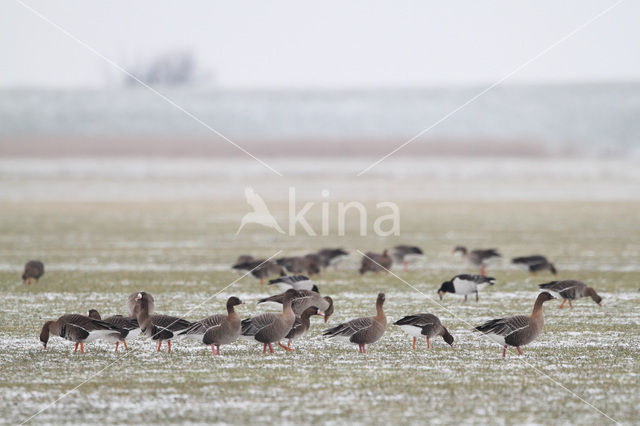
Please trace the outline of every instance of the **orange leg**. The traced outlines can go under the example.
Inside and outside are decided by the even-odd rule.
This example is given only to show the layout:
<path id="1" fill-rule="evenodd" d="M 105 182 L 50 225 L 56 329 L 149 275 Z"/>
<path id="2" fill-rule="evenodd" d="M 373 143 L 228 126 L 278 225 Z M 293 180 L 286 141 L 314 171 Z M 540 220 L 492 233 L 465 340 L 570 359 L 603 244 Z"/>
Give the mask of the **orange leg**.
<path id="1" fill-rule="evenodd" d="M 486 274 L 486 267 L 483 263 L 483 265 L 481 265 L 480 271 L 480 275 L 485 276 Z"/>
<path id="2" fill-rule="evenodd" d="M 128 350 L 127 344 L 125 339 L 124 341 L 123 339 L 123 344 L 125 348 L 125 350 Z"/>
<path id="3" fill-rule="evenodd" d="M 290 343 L 289 341 L 287 346 L 285 346 L 279 342 L 278 341 L 278 345 L 284 349 L 288 351 L 294 351 L 294 349 L 291 349 L 290 347 Z"/>
<path id="4" fill-rule="evenodd" d="M 427 349 L 430 349 L 430 340 L 427 336 L 426 341 L 427 339 Z"/>
<path id="5" fill-rule="evenodd" d="M 569 302 L 569 307 L 572 308 L 572 304 L 571 300 L 567 301 Z"/>
<path id="6" fill-rule="evenodd" d="M 272 347 L 272 346 L 270 342 L 268 345 L 270 352 L 271 353 L 273 354 L 274 352 L 273 348 Z"/>
<path id="7" fill-rule="evenodd" d="M 362 353 L 366 354 L 366 348 L 364 344 L 362 346 Z"/>
<path id="8" fill-rule="evenodd" d="M 75 344 L 74 353 L 76 353 L 79 345 L 79 342 L 76 342 Z"/>
<path id="9" fill-rule="evenodd" d="M 115 352 L 118 352 L 119 341 L 116 341 L 115 348 Z"/>
<path id="10" fill-rule="evenodd" d="M 27 283 L 29 286 L 31 283 L 31 278 L 28 278 Z"/>
<path id="11" fill-rule="evenodd" d="M 266 354 L 267 347 L 267 343 L 264 343 L 263 350 L 263 354 Z"/>
<path id="12" fill-rule="evenodd" d="M 216 355 L 216 350 L 214 344 L 211 344 L 211 348 L 214 355 Z"/>
<path id="13" fill-rule="evenodd" d="M 417 337 L 413 337 L 413 341 L 412 348 L 413 349 L 415 350 L 416 338 Z"/>
<path id="14" fill-rule="evenodd" d="M 221 355 L 220 350 L 220 346 L 217 346 L 217 355 Z"/>
<path id="15" fill-rule="evenodd" d="M 264 280 L 262 277 L 260 280 L 260 284 L 264 284 Z"/>
<path id="16" fill-rule="evenodd" d="M 519 346 L 517 346 L 517 348 L 519 355 L 523 355 L 523 353 Z"/>
<path id="17" fill-rule="evenodd" d="M 80 344 L 81 353 L 84 354 L 84 349 L 83 344 L 81 341 Z"/>
<path id="18" fill-rule="evenodd" d="M 503 348 L 503 352 L 502 357 L 505 358 L 506 356 L 507 347 L 506 344 Z"/>
<path id="19" fill-rule="evenodd" d="M 168 353 L 171 353 L 171 340 L 169 340 L 167 341 L 168 347 Z"/>
<path id="20" fill-rule="evenodd" d="M 563 300 L 560 306 L 559 305 L 559 309 L 562 309 L 567 300 L 568 299 L 563 299 Z"/>
<path id="21" fill-rule="evenodd" d="M 408 263 L 407 261 L 403 261 L 404 271 L 408 271 Z"/>
<path id="22" fill-rule="evenodd" d="M 158 345 L 157 352 L 159 352 L 161 348 L 162 340 L 159 340 Z"/>

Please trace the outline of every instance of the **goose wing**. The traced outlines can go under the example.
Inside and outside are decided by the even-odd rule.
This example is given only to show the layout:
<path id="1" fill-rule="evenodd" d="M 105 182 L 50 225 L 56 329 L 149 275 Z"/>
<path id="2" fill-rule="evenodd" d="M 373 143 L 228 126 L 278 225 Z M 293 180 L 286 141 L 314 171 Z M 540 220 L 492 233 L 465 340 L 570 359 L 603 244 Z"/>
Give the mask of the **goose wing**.
<path id="1" fill-rule="evenodd" d="M 242 320 L 241 325 L 241 334 L 244 336 L 255 336 L 259 331 L 268 326 L 274 323 L 280 316 L 280 314 L 272 313 L 264 313 L 254 317 L 252 317 Z"/>
<path id="2" fill-rule="evenodd" d="M 500 336 L 505 338 L 519 331 L 530 327 L 530 316 L 518 315 L 517 316 L 507 317 L 504 318 L 491 320 L 482 325 L 474 329 L 484 334 Z"/>
<path id="3" fill-rule="evenodd" d="M 324 331 L 323 335 L 330 337 L 350 337 L 359 332 L 367 329 L 373 326 L 375 321 L 373 317 L 364 317 L 362 318 L 358 318 L 341 324 L 333 328 Z"/>

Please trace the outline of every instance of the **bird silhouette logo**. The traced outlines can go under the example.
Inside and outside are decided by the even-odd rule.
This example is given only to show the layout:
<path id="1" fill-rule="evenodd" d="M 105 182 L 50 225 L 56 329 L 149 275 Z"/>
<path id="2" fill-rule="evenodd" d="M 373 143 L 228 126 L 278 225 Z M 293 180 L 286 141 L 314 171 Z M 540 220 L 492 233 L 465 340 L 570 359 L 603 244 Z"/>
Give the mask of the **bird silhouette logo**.
<path id="1" fill-rule="evenodd" d="M 252 187 L 245 187 L 245 196 L 248 204 L 252 207 L 254 211 L 248 213 L 243 216 L 241 223 L 236 233 L 237 236 L 245 225 L 253 223 L 254 224 L 258 224 L 275 230 L 284 235 L 284 230 L 280 227 L 275 218 L 270 212 L 265 202 L 260 195 L 257 194 Z"/>

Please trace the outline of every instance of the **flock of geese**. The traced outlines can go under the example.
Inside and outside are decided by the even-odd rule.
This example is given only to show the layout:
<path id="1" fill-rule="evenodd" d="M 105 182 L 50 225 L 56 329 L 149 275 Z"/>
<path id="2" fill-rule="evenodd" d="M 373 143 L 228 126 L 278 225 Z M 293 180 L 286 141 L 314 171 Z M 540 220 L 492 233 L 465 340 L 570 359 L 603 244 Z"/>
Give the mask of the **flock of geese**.
<path id="1" fill-rule="evenodd" d="M 142 334 L 158 342 L 157 352 L 165 341 L 170 353 L 172 340 L 183 338 L 195 340 L 211 347 L 213 353 L 220 356 L 220 347 L 230 344 L 240 338 L 255 340 L 263 345 L 263 353 L 274 352 L 272 345 L 276 344 L 288 351 L 294 351 L 290 344 L 308 331 L 312 315 L 321 315 L 327 323 L 334 311 L 334 298 L 321 295 L 315 282 L 301 273 L 316 274 L 337 263 L 349 253 L 341 249 L 325 249 L 301 257 L 284 257 L 273 261 L 241 255 L 232 268 L 239 271 L 246 271 L 262 281 L 275 274 L 280 276 L 267 281 L 280 289 L 281 293 L 261 299 L 257 303 L 269 302 L 283 304 L 280 312 L 269 312 L 242 319 L 235 308 L 244 302 L 234 295 L 227 300 L 225 313 L 216 314 L 194 322 L 173 316 L 154 313 L 155 301 L 150 293 L 143 291 L 132 293 L 128 299 L 128 316 L 115 315 L 103 319 L 97 310 L 91 309 L 87 315 L 67 314 L 55 320 L 44 322 L 39 338 L 46 350 L 50 336 L 57 336 L 75 343 L 74 353 L 79 349 L 84 354 L 84 343 L 102 339 L 115 343 L 116 352 L 121 342 L 127 350 L 126 340 Z M 551 293 L 559 295 L 563 300 L 561 309 L 567 300 L 572 308 L 572 301 L 582 297 L 590 297 L 601 307 L 601 298 L 594 289 L 577 280 L 561 280 L 538 285 L 543 291 L 537 297 L 530 315 L 519 315 L 490 320 L 474 329 L 503 346 L 503 358 L 508 346 L 515 347 L 521 356 L 521 347 L 533 341 L 540 333 L 544 324 L 542 303 L 556 298 Z M 324 330 L 323 336 L 357 345 L 360 353 L 366 353 L 366 346 L 378 341 L 387 330 L 387 319 L 384 311 L 385 293 L 379 293 L 375 303 L 375 315 L 354 319 Z M 460 274 L 442 283 L 438 291 L 441 300 L 446 293 L 462 295 L 466 301 L 468 295 L 475 294 L 477 302 L 479 290 L 495 283 L 495 278 L 485 276 L 486 267 L 494 259 L 501 257 L 495 249 L 480 249 L 468 251 L 464 246 L 454 247 L 453 253 L 459 253 L 472 264 L 480 268 L 480 275 Z M 417 339 L 425 339 L 429 350 L 430 340 L 439 336 L 452 347 L 455 339 L 435 314 L 419 313 L 405 316 L 394 323 L 411 337 L 415 348 Z M 406 256 L 423 254 L 419 247 L 397 246 L 380 254 L 368 252 L 362 259 L 359 274 L 389 270 L 394 262 L 408 267 Z M 548 270 L 555 275 L 557 270 L 543 255 L 513 258 L 512 263 L 523 265 L 532 273 Z M 32 279 L 36 281 L 44 274 L 44 265 L 38 261 L 28 261 L 22 278 L 28 285 Z"/>

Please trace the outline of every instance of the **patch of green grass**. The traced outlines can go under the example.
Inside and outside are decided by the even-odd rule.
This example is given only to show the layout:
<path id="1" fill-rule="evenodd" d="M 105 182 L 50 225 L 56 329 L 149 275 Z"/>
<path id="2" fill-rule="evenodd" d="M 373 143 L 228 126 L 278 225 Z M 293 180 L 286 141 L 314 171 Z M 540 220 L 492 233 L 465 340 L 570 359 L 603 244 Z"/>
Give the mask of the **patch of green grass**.
<path id="1" fill-rule="evenodd" d="M 321 238 L 276 236 L 259 228 L 234 236 L 244 206 L 203 203 L 54 204 L 6 204 L 0 229 L 2 244 L 0 339 L 2 343 L 0 394 L 2 422 L 19 423 L 87 379 L 87 383 L 33 419 L 43 423 L 167 423 L 178 422 L 391 423 L 605 423 L 608 419 L 570 392 L 573 392 L 619 422 L 634 423 L 640 416 L 639 343 L 640 232 L 635 214 L 640 206 L 633 203 L 415 203 L 402 205 L 402 238 L 358 237 L 357 233 Z M 157 312 L 181 315 L 193 320 L 224 310 L 225 298 L 234 294 L 249 302 L 239 308 L 243 316 L 279 309 L 274 305 L 256 305 L 257 298 L 276 291 L 247 276 L 211 300 L 205 300 L 239 277 L 227 267 L 241 253 L 269 256 L 282 248 L 285 254 L 300 253 L 326 246 L 378 251 L 401 242 L 421 246 L 426 255 L 407 272 L 394 271 L 421 292 L 417 292 L 389 274 L 359 276 L 356 272 L 359 255 L 353 254 L 337 271 L 329 270 L 317 278 L 321 290 L 336 300 L 336 312 L 327 325 L 374 313 L 375 294 L 387 292 L 386 310 L 390 324 L 385 336 L 363 356 L 354 348 L 321 337 L 325 324 L 315 317 L 310 332 L 294 344 L 297 352 L 262 355 L 261 344 L 243 340 L 222 348 L 223 357 L 214 357 L 209 348 L 192 341 L 175 341 L 173 354 L 155 352 L 155 345 L 142 337 L 131 343 L 128 353 L 113 354 L 113 346 L 103 342 L 86 345 L 86 355 L 72 354 L 73 343 L 54 338 L 45 352 L 37 339 L 42 323 L 63 314 L 96 308 L 105 314 L 126 313 L 126 295 L 141 289 L 154 293 Z M 499 248 L 505 257 L 541 253 L 554 260 L 562 278 L 578 278 L 593 285 L 605 298 L 602 309 L 586 298 L 577 302 L 574 309 L 558 309 L 555 302 L 545 305 L 545 332 L 518 357 L 514 349 L 502 360 L 501 348 L 472 332 L 472 327 L 494 317 L 530 312 L 539 283 L 553 279 L 551 275 L 532 276 L 504 265 L 490 271 L 498 283 L 482 292 L 478 303 L 447 295 L 439 307 L 436 292 L 440 282 L 460 272 L 474 272 L 449 253 L 454 244 Z M 453 349 L 437 338 L 428 352 L 423 341 L 412 351 L 409 338 L 390 323 L 408 313 L 429 312 L 437 314 L 457 340 Z M 24 261 L 38 257 L 46 263 L 46 273 L 40 283 L 22 287 L 19 278 Z"/>

